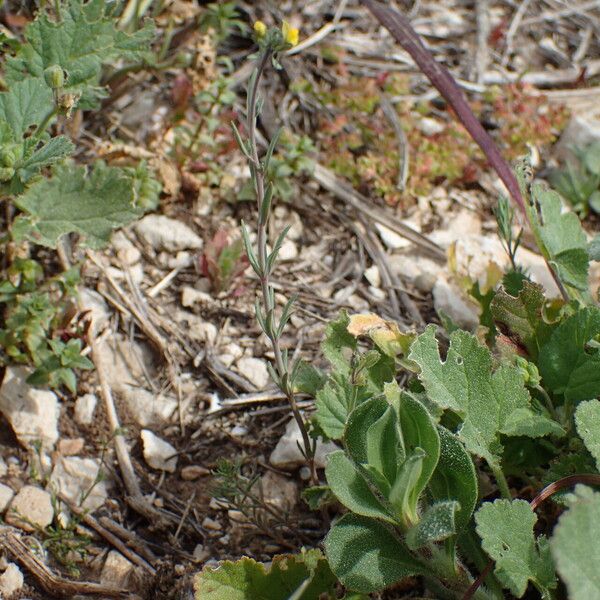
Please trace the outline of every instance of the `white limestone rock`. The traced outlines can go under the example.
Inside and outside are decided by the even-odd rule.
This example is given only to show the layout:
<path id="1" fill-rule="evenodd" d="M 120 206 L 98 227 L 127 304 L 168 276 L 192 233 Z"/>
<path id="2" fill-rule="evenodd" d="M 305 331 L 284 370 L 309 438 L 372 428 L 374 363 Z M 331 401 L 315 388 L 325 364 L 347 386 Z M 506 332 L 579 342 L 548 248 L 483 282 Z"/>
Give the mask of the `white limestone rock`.
<path id="1" fill-rule="evenodd" d="M 10 504 L 5 517 L 6 522 L 9 524 L 29 532 L 35 531 L 37 527 L 44 528 L 51 524 L 54 516 L 54 510 L 50 493 L 38 487 L 30 485 L 26 485 L 19 491 Z"/>
<path id="2" fill-rule="evenodd" d="M 21 571 L 17 565 L 13 563 L 9 563 L 7 567 L 0 576 L 0 598 L 9 600 L 13 597 L 22 589 L 24 582 L 24 577 Z"/>
<path id="3" fill-rule="evenodd" d="M 29 449 L 34 442 L 41 442 L 43 450 L 51 450 L 58 439 L 58 421 L 60 414 L 60 409 L 57 396 L 51 391 L 34 388 L 26 382 L 30 370 L 23 367 L 7 367 L 0 392 L 0 410 L 10 424 L 19 442 Z"/>
<path id="4" fill-rule="evenodd" d="M 157 252 L 163 251 L 174 252 L 190 249 L 198 250 L 203 247 L 203 240 L 189 227 L 181 221 L 162 215 L 151 214 L 138 221 L 134 226 L 136 233 L 149 245 Z"/>
<path id="5" fill-rule="evenodd" d="M 166 471 L 172 473 L 176 470 L 177 462 L 177 451 L 171 444 L 155 435 L 152 431 L 145 429 L 140 433 L 143 444 L 143 452 L 144 458 L 149 466 L 155 469 Z"/>
<path id="6" fill-rule="evenodd" d="M 101 467 L 99 459 L 70 456 L 68 457 L 59 457 L 51 474 L 49 485 L 49 489 L 59 493 L 78 507 L 82 497 L 86 496 L 81 508 L 94 511 L 101 507 L 107 500 L 109 481 L 103 478 L 97 482 L 98 475 Z"/>
<path id="7" fill-rule="evenodd" d="M 253 357 L 243 357 L 238 360 L 236 364 L 238 372 L 258 389 L 261 390 L 267 387 L 270 380 L 270 376 L 266 364 L 264 360 Z"/>
<path id="8" fill-rule="evenodd" d="M 78 398 L 75 403 L 75 420 L 81 425 L 88 425 L 92 424 L 97 403 L 97 399 L 96 394 L 86 394 Z"/>
<path id="9" fill-rule="evenodd" d="M 285 433 L 280 439 L 272 453 L 269 460 L 271 465 L 282 470 L 294 470 L 306 464 L 306 460 L 302 454 L 298 445 L 302 446 L 303 442 L 301 433 L 298 425 L 295 419 L 291 419 L 287 425 Z M 325 443 L 318 441 L 315 454 L 315 466 L 318 468 L 325 468 L 327 457 L 330 453 L 340 449 L 337 445 L 332 442 Z"/>

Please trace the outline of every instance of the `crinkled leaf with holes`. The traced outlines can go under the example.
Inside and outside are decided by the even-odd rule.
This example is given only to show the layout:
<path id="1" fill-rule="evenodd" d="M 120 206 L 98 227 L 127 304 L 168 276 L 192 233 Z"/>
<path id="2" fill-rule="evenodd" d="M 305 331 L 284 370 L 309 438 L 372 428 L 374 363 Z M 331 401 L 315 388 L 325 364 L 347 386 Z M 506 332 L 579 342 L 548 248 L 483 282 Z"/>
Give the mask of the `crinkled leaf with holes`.
<path id="1" fill-rule="evenodd" d="M 600 351 L 597 344 L 591 344 L 592 340 L 600 334 L 600 310 L 596 307 L 590 307 L 579 310 L 559 324 L 553 332 L 547 343 L 542 347 L 538 366 L 544 385 L 556 394 L 563 394 L 567 400 L 578 401 L 595 398 L 600 395 Z"/>
<path id="2" fill-rule="evenodd" d="M 53 22 L 44 11 L 40 11 L 35 20 L 25 28 L 26 43 L 22 44 L 14 56 L 7 59 L 5 76 L 8 84 L 12 85 L 28 77 L 42 78 L 46 69 L 54 65 L 61 67 L 67 73 L 63 91 L 81 97 L 78 107 L 86 109 L 97 107 L 100 99 L 107 95 L 100 83 L 102 66 L 120 61 L 151 61 L 150 43 L 154 35 L 154 26 L 150 21 L 140 29 L 131 34 L 121 31 L 115 27 L 114 17 L 110 15 L 114 7 L 105 0 L 73 0 L 63 7 L 61 21 Z"/>
<path id="3" fill-rule="evenodd" d="M 29 78 L 11 86 L 9 90 L 0 94 L 0 180 L 6 193 L 13 194 L 21 193 L 25 184 L 43 168 L 63 159 L 73 151 L 73 144 L 64 136 L 59 136 L 49 139 L 48 134 L 34 135 L 35 130 L 53 110 L 52 94 L 41 79 Z"/>
<path id="4" fill-rule="evenodd" d="M 269 569 L 247 556 L 235 562 L 225 561 L 216 568 L 206 568 L 195 577 L 195 598 L 205 600 L 286 600 L 293 596 L 295 600 L 309 600 L 320 597 L 320 594 L 333 595 L 336 580 L 321 552 L 317 550 L 311 550 L 297 555 L 275 556 Z"/>
<path id="5" fill-rule="evenodd" d="M 493 371 L 491 352 L 479 343 L 474 336 L 464 331 L 457 331 L 451 334 L 450 343 L 445 363 L 441 361 L 438 344 L 435 335 L 435 326 L 428 326 L 412 345 L 409 358 L 418 364 L 421 370 L 419 376 L 431 401 L 442 408 L 451 410 L 461 418 L 462 424 L 457 434 L 469 451 L 483 458 L 493 465 L 497 465 L 503 450 L 499 434 L 539 437 L 552 433 L 561 435 L 562 429 L 553 421 L 532 411 L 530 404 L 531 399 L 517 368 L 504 365 Z"/>
<path id="6" fill-rule="evenodd" d="M 561 515 L 551 537 L 550 546 L 557 570 L 561 578 L 566 584 L 568 591 L 568 597 L 572 600 L 600 600 L 600 570 L 598 566 L 598 558 L 600 554 L 600 494 L 584 486 L 577 486 L 575 498 L 571 497 L 569 509 Z"/>
<path id="7" fill-rule="evenodd" d="M 526 348 L 532 361 L 537 358 L 541 346 L 545 343 L 551 332 L 551 326 L 543 319 L 544 306 L 546 302 L 543 289 L 540 285 L 525 280 L 517 297 L 508 294 L 503 287 L 497 292 L 492 301 L 490 307 L 493 318 L 500 330 Z"/>
<path id="8" fill-rule="evenodd" d="M 525 500 L 510 500 L 500 499 L 493 502 L 484 503 L 475 515 L 476 529 L 482 540 L 482 547 L 495 562 L 495 573 L 501 583 L 520 599 L 524 594 L 530 580 L 542 594 L 543 598 L 550 598 L 549 590 L 556 587 L 556 579 L 547 539 L 541 536 L 536 540 L 533 532 L 537 517 L 531 507 Z"/>
<path id="9" fill-rule="evenodd" d="M 74 232 L 84 236 L 86 244 L 94 248 L 99 248 L 107 243 L 112 230 L 127 224 L 141 215 L 144 211 L 134 204 L 134 179 L 122 169 L 107 166 L 100 162 L 95 164 L 89 174 L 85 167 L 61 166 L 55 167 L 52 177 L 40 180 L 31 185 L 25 193 L 14 200 L 16 206 L 27 214 L 16 219 L 13 226 L 13 236 L 17 239 L 26 238 L 45 246 L 54 247 L 61 235 Z"/>

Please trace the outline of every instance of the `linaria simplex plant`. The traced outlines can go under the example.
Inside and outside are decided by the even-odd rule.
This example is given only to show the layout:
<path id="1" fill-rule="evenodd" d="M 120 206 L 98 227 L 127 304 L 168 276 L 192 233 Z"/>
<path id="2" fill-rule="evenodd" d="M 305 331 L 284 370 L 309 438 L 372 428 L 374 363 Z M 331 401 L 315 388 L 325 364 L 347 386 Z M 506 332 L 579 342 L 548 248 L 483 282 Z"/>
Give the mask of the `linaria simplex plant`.
<path id="1" fill-rule="evenodd" d="M 271 252 L 267 251 L 268 237 L 267 229 L 273 198 L 273 184 L 267 180 L 268 167 L 281 133 L 281 128 L 273 137 L 262 160 L 259 156 L 256 132 L 257 120 L 261 110 L 261 103 L 258 92 L 259 83 L 265 70 L 270 63 L 276 68 L 280 68 L 276 55 L 297 44 L 299 32 L 284 21 L 282 29 L 272 28 L 268 29 L 265 24 L 259 21 L 254 28 L 259 50 L 256 66 L 250 80 L 247 98 L 247 139 L 243 140 L 237 127 L 232 123 L 234 134 L 241 149 L 249 162 L 250 172 L 257 204 L 258 215 L 256 248 L 252 245 L 246 225 L 242 222 L 242 231 L 246 252 L 250 263 L 260 282 L 262 302 L 257 299 L 255 308 L 257 320 L 272 346 L 274 357 L 274 366 L 269 363 L 269 371 L 276 384 L 285 395 L 301 432 L 303 444 L 301 449 L 308 463 L 312 480 L 316 481 L 314 458 L 316 440 L 311 440 L 307 425 L 299 409 L 294 391 L 294 381 L 300 362 L 290 363 L 287 351 L 281 347 L 281 338 L 285 327 L 291 315 L 295 297 L 290 297 L 278 319 L 276 312 L 275 293 L 270 278 L 276 264 L 277 256 L 289 228 L 285 228 L 278 236 Z"/>

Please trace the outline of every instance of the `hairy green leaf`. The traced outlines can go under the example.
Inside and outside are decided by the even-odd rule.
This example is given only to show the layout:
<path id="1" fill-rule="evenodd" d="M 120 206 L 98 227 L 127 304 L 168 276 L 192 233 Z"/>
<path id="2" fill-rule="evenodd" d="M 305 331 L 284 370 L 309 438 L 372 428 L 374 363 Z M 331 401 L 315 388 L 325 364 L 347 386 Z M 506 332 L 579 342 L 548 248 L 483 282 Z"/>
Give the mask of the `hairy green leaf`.
<path id="1" fill-rule="evenodd" d="M 596 462 L 597 469 L 600 471 L 600 402 L 597 398 L 589 401 L 581 402 L 578 406 L 575 415 L 575 420 L 578 433 L 583 440 L 586 447 L 594 458 Z"/>
<path id="2" fill-rule="evenodd" d="M 533 412 L 530 407 L 531 399 L 518 369 L 511 366 L 502 366 L 493 372 L 491 353 L 472 335 L 463 331 L 453 332 L 445 363 L 441 361 L 438 344 L 435 335 L 435 326 L 428 326 L 412 345 L 409 358 L 418 364 L 421 370 L 419 376 L 431 401 L 444 409 L 449 409 L 458 415 L 463 422 L 457 434 L 469 451 L 483 458 L 491 464 L 498 464 L 503 449 L 499 438 L 500 434 L 537 437 L 562 432 L 555 422 Z"/>
<path id="3" fill-rule="evenodd" d="M 357 348 L 357 344 L 356 340 L 347 330 L 350 320 L 346 312 L 342 310 L 338 319 L 329 323 L 326 328 L 324 340 L 321 345 L 322 350 L 324 355 L 338 373 L 342 374 L 350 374 L 351 369 L 350 365 L 352 354 Z"/>
<path id="4" fill-rule="evenodd" d="M 557 192 L 547 189 L 540 184 L 534 184 L 531 189 L 533 204 L 528 209 L 535 234 L 542 251 L 560 279 L 565 285 L 570 286 L 580 291 L 586 292 L 588 288 L 588 247 L 587 238 L 576 215 L 571 212 L 564 213 L 561 198 Z"/>
<path id="5" fill-rule="evenodd" d="M 395 520 L 377 497 L 356 465 L 341 451 L 329 454 L 325 472 L 326 478 L 331 490 L 342 504 L 357 514 L 380 519 L 393 523 Z"/>
<path id="6" fill-rule="evenodd" d="M 56 65 L 66 73 L 64 85 L 61 91 L 81 97 L 79 107 L 86 109 L 97 107 L 100 99 L 107 95 L 100 83 L 102 65 L 121 61 L 151 61 L 150 45 L 155 29 L 150 21 L 132 35 L 116 29 L 114 17 L 110 14 L 115 7 L 105 0 L 72 0 L 64 5 L 60 21 L 51 21 L 42 9 L 35 20 L 25 28 L 26 43 L 22 44 L 15 55 L 6 59 L 6 80 L 11 86 L 25 79 L 40 78 L 43 84 L 44 70 Z M 50 93 L 50 86 L 45 89 Z"/>
<path id="7" fill-rule="evenodd" d="M 13 194 L 21 193 L 25 184 L 43 168 L 63 159 L 73 151 L 73 145 L 66 137 L 60 136 L 50 139 L 46 133 L 36 130 L 48 117 L 52 118 L 54 108 L 52 94 L 41 79 L 29 78 L 12 85 L 8 91 L 0 93 L 0 180 L 6 193 Z"/>
<path id="8" fill-rule="evenodd" d="M 15 199 L 16 206 L 29 215 L 15 220 L 13 235 L 19 238 L 26 237 L 42 245 L 54 247 L 61 235 L 76 232 L 85 237 L 85 241 L 90 247 L 98 248 L 107 243 L 113 229 L 123 226 L 140 216 L 144 211 L 134 204 L 134 190 L 132 177 L 120 168 L 106 166 L 100 162 L 95 164 L 92 170 L 88 173 L 86 167 L 61 166 L 55 167 L 52 177 L 35 182 L 23 195 Z"/>
<path id="9" fill-rule="evenodd" d="M 41 124 L 44 119 L 54 108 L 53 103 L 52 91 L 47 87 L 42 79 L 30 77 L 13 82 L 8 91 L 0 93 L 0 121 L 5 121 L 9 126 L 14 137 L 14 141 L 20 141 L 24 134 L 28 132 L 29 128 Z"/>
<path id="10" fill-rule="evenodd" d="M 310 550 L 297 555 L 275 556 L 269 569 L 251 558 L 245 557 L 235 562 L 225 561 L 216 568 L 206 568 L 196 576 L 194 585 L 195 597 L 200 600 L 287 600 L 293 596 L 295 600 L 311 600 L 318 597 L 322 594 L 333 595 L 336 580 L 321 552 L 317 550 Z"/>
<path id="11" fill-rule="evenodd" d="M 520 599 L 524 594 L 530 580 L 546 598 L 550 598 L 548 590 L 556 587 L 556 580 L 547 539 L 541 535 L 536 541 L 533 531 L 537 518 L 531 506 L 525 501 L 520 499 L 511 501 L 500 499 L 490 503 L 484 503 L 474 516 L 477 524 L 476 530 L 482 540 L 482 547 L 495 562 L 495 573 L 501 583 Z"/>
<path id="12" fill-rule="evenodd" d="M 326 554 L 333 572 L 347 588 L 361 592 L 372 592 L 381 590 L 408 576 L 424 573 L 425 567 L 412 556 L 406 546 L 393 531 L 378 521 L 352 514 L 347 514 L 334 523 L 325 541 Z"/>
<path id="13" fill-rule="evenodd" d="M 421 548 L 431 543 L 440 542 L 449 538 L 456 534 L 456 527 L 455 516 L 459 508 L 458 502 L 452 501 L 438 502 L 427 508 L 418 524 L 410 529 L 407 533 L 406 538 L 407 545 L 414 550 Z"/>
<path id="14" fill-rule="evenodd" d="M 415 522 L 417 513 L 417 504 L 421 494 L 427 485 L 437 465 L 440 454 L 440 440 L 436 425 L 427 410 L 421 403 L 408 393 L 400 393 L 397 383 L 393 382 L 385 386 L 385 392 L 389 402 L 395 407 L 398 413 L 404 448 L 407 456 L 423 453 L 423 457 L 419 461 L 419 470 L 413 484 L 409 486 L 402 486 L 406 504 L 403 512 L 404 519 L 410 522 Z M 392 489 L 392 495 L 398 487 L 404 470 L 401 466 L 396 477 L 396 481 Z M 393 496 L 389 498 L 393 503 Z"/>
<path id="15" fill-rule="evenodd" d="M 51 139 L 46 143 L 37 148 L 32 150 L 31 153 L 27 152 L 25 159 L 16 171 L 19 178 L 23 184 L 27 183 L 33 176 L 38 174 L 42 168 L 53 164 L 69 156 L 74 151 L 74 146 L 70 140 L 64 136 L 58 136 Z"/>
<path id="16" fill-rule="evenodd" d="M 428 488 L 433 499 L 437 501 L 448 500 L 456 500 L 459 505 L 455 517 L 457 533 L 465 529 L 471 519 L 478 497 L 478 485 L 475 467 L 471 458 L 460 441 L 449 431 L 445 428 L 440 426 L 438 430 L 440 442 L 440 454 L 438 463 L 428 483 Z"/>
<path id="17" fill-rule="evenodd" d="M 355 409 L 349 416 L 345 432 L 344 439 L 349 453 L 355 461 L 369 467 L 370 471 L 375 471 L 387 481 L 387 493 L 395 479 L 399 465 L 405 460 L 404 446 L 400 430 L 398 417 L 394 409 L 383 397 L 369 399 Z"/>
<path id="18" fill-rule="evenodd" d="M 348 416 L 355 406 L 356 400 L 355 389 L 346 376 L 339 376 L 333 375 L 327 382 L 316 394 L 316 412 L 315 417 L 318 424 L 328 438 L 334 440 L 341 439 L 343 435 L 346 422 Z"/>
<path id="19" fill-rule="evenodd" d="M 566 584 L 570 600 L 600 600 L 600 571 L 598 564 L 600 553 L 600 493 L 591 490 L 583 486 L 576 486 L 576 498 L 571 501 L 569 509 L 562 514 L 554 530 L 550 543 L 551 549 L 559 575 Z"/>
<path id="20" fill-rule="evenodd" d="M 591 261 L 600 261 L 600 235 L 596 235 L 590 243 L 588 247 L 588 253 Z"/>
<path id="21" fill-rule="evenodd" d="M 550 338 L 540 351 L 539 369 L 544 385 L 557 394 L 563 394 L 567 400 L 577 401 L 595 398 L 600 395 L 600 352 L 597 346 L 589 343 L 600 334 L 600 310 L 596 307 L 589 307 L 580 310 L 559 324 L 553 332 Z"/>

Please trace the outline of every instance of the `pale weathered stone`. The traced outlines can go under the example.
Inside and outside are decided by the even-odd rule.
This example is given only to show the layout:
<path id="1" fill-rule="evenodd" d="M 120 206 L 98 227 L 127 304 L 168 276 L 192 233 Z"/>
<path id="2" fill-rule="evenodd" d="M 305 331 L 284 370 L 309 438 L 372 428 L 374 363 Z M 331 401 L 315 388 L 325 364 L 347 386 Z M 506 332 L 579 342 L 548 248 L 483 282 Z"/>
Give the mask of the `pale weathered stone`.
<path id="1" fill-rule="evenodd" d="M 75 403 L 75 420 L 82 425 L 89 425 L 93 422 L 95 409 L 97 404 L 97 398 L 95 394 L 86 394 L 78 398 Z"/>
<path id="2" fill-rule="evenodd" d="M 181 479 L 188 481 L 192 481 L 204 476 L 210 475 L 211 471 L 205 467 L 198 465 L 189 465 L 181 469 Z"/>
<path id="3" fill-rule="evenodd" d="M 293 470 L 306 464 L 306 460 L 298 446 L 302 447 L 303 443 L 303 439 L 297 423 L 295 419 L 291 419 L 288 424 L 284 434 L 277 444 L 270 457 L 269 461 L 272 466 L 285 470 Z M 332 452 L 339 450 L 338 446 L 332 442 L 323 443 L 317 440 L 316 450 L 314 459 L 316 468 L 325 468 L 327 456 Z"/>
<path id="4" fill-rule="evenodd" d="M 377 265 L 373 265 L 365 270 L 364 275 L 368 282 L 373 286 L 377 288 L 381 287 L 381 277 L 379 269 Z"/>
<path id="5" fill-rule="evenodd" d="M 90 312 L 92 323 L 92 331 L 93 335 L 96 335 L 104 329 L 110 318 L 110 310 L 104 298 L 97 292 L 88 288 L 82 288 L 79 293 L 79 299 L 83 310 Z"/>
<path id="6" fill-rule="evenodd" d="M 197 289 L 190 286 L 185 286 L 182 290 L 181 302 L 182 306 L 189 308 L 197 304 L 201 306 L 204 305 L 210 305 L 214 303 L 214 300 L 212 296 L 206 292 Z"/>
<path id="7" fill-rule="evenodd" d="M 58 443 L 57 449 L 59 454 L 63 456 L 73 456 L 79 454 L 83 450 L 84 446 L 84 438 L 62 438 Z"/>
<path id="8" fill-rule="evenodd" d="M 434 307 L 439 316 L 446 315 L 461 328 L 469 330 L 473 330 L 479 323 L 478 308 L 474 301 L 470 301 L 461 291 L 456 284 L 449 282 L 446 279 L 442 278 L 436 281 L 432 291 L 433 295 Z"/>
<path id="9" fill-rule="evenodd" d="M 18 439 L 24 446 L 29 447 L 35 442 L 41 442 L 43 450 L 51 450 L 58 439 L 58 422 L 60 411 L 57 395 L 48 390 L 37 389 L 25 382 L 30 372 L 25 367 L 8 367 L 5 372 L 4 380 L 0 389 L 0 410 L 10 424 Z"/>
<path id="10" fill-rule="evenodd" d="M 288 261 L 297 258 L 299 254 L 297 246 L 294 241 L 290 239 L 286 239 L 283 243 L 279 251 L 278 256 L 278 260 L 284 261 Z"/>
<path id="11" fill-rule="evenodd" d="M 8 486 L 0 482 L 0 513 L 2 513 L 6 510 L 14 496 L 14 491 Z"/>
<path id="12" fill-rule="evenodd" d="M 140 434 L 143 442 L 143 455 L 148 465 L 153 468 L 159 470 L 163 470 L 172 473 L 175 471 L 177 463 L 177 451 L 172 445 L 157 436 L 151 430 L 143 429 Z"/>
<path id="13" fill-rule="evenodd" d="M 209 517 L 205 517 L 203 521 L 202 522 L 202 527 L 209 530 L 214 531 L 220 531 L 222 528 L 222 524 L 217 520 L 212 519 Z"/>
<path id="14" fill-rule="evenodd" d="M 35 531 L 36 528 L 44 528 L 51 524 L 54 514 L 52 503 L 51 496 L 48 492 L 38 487 L 28 485 L 23 487 L 13 499 L 9 507 L 5 516 L 6 522 L 27 531 Z"/>
<path id="15" fill-rule="evenodd" d="M 203 248 L 203 240 L 190 228 L 181 221 L 162 215 L 151 214 L 138 221 L 134 226 L 136 233 L 149 245 L 155 250 L 159 251 L 163 250 L 171 252 L 175 252 L 188 249 L 193 249 L 197 250 Z"/>
<path id="16" fill-rule="evenodd" d="M 145 427 L 156 425 L 163 425 L 169 422 L 176 410 L 178 405 L 177 400 L 173 397 L 155 393 L 146 389 L 135 386 L 126 385 L 122 388 L 121 393 L 126 404 L 130 415 L 140 426 Z"/>
<path id="17" fill-rule="evenodd" d="M 96 510 L 103 505 L 107 498 L 108 481 L 103 476 L 99 478 L 99 473 L 101 466 L 99 460 L 91 458 L 71 457 L 58 457 L 50 478 L 49 488 L 63 496 L 74 504 L 79 506 L 82 497 L 86 497 L 81 507 L 92 511 Z"/>
<path id="18" fill-rule="evenodd" d="M 134 565 L 119 552 L 115 550 L 111 550 L 108 554 L 104 563 L 100 577 L 101 582 L 117 588 L 126 588 L 128 581 L 134 570 Z"/>
<path id="19" fill-rule="evenodd" d="M 278 509 L 288 512 L 292 510 L 298 501 L 298 488 L 296 482 L 292 479 L 271 471 L 267 471 L 260 479 L 260 488 L 262 492 L 262 499 L 267 503 Z"/>
<path id="20" fill-rule="evenodd" d="M 244 377 L 258 389 L 264 389 L 268 384 L 270 380 L 270 376 L 265 361 L 254 357 L 242 357 L 236 362 L 237 369 L 242 376 Z"/>
<path id="21" fill-rule="evenodd" d="M 554 154 L 559 160 L 564 161 L 570 158 L 574 158 L 573 147 L 584 147 L 592 143 L 600 140 L 600 122 L 599 113 L 593 116 L 586 114 L 584 115 L 573 115 L 570 120 L 567 126 L 563 131 L 557 143 L 554 148 Z"/>
<path id="22" fill-rule="evenodd" d="M 24 583 L 24 578 L 22 573 L 18 566 L 13 563 L 9 563 L 6 569 L 0 576 L 0 598 L 9 600 L 20 591 Z"/>

